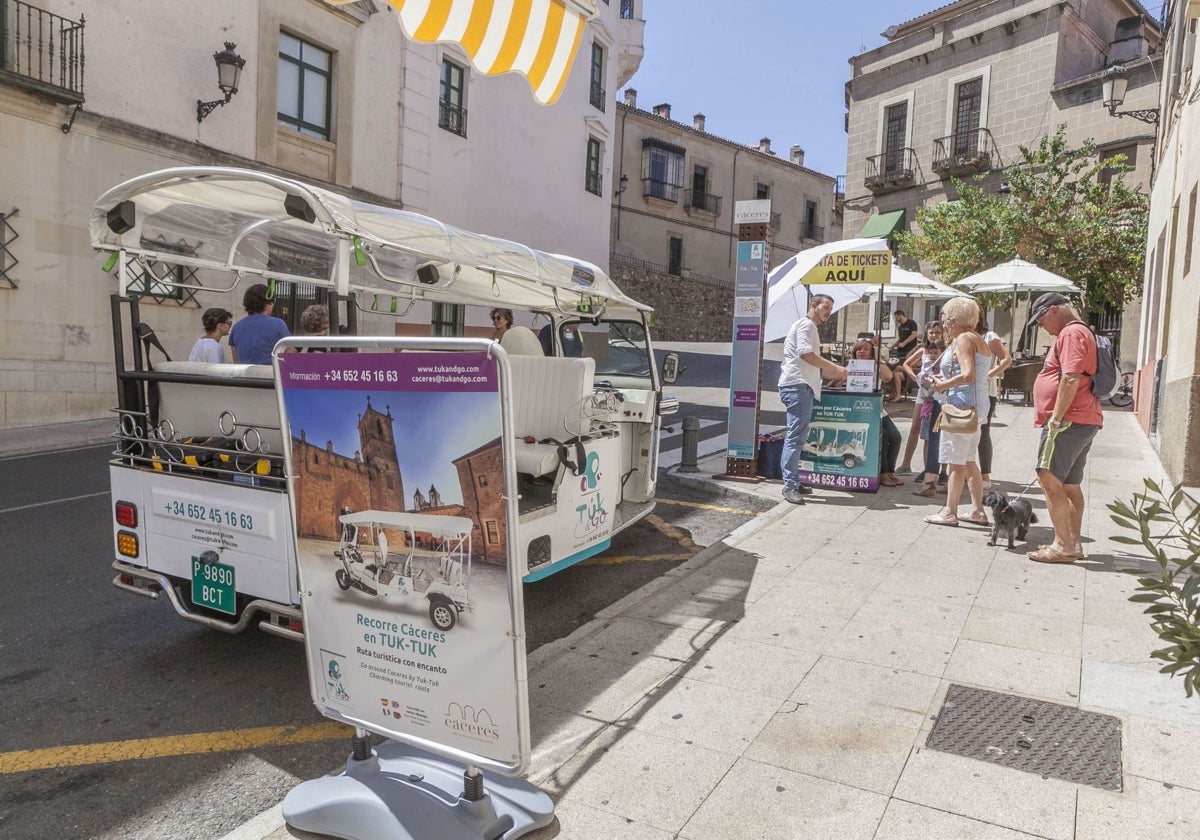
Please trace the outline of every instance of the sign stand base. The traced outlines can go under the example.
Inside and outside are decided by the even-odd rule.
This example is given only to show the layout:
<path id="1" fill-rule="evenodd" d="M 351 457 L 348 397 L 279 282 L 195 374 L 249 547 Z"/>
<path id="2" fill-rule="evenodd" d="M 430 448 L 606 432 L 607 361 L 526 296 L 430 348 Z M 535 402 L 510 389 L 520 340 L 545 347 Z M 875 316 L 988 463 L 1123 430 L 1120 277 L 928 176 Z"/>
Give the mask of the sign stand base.
<path id="1" fill-rule="evenodd" d="M 526 781 L 485 773 L 486 788 L 481 798 L 474 801 L 464 798 L 464 765 L 422 750 L 390 741 L 377 746 L 366 760 L 348 759 L 344 773 L 304 782 L 292 789 L 281 804 L 284 821 L 296 829 L 352 840 L 367 840 L 384 837 L 406 840 L 437 838 L 441 840 L 510 840 L 552 823 L 554 807 L 549 796 Z"/>

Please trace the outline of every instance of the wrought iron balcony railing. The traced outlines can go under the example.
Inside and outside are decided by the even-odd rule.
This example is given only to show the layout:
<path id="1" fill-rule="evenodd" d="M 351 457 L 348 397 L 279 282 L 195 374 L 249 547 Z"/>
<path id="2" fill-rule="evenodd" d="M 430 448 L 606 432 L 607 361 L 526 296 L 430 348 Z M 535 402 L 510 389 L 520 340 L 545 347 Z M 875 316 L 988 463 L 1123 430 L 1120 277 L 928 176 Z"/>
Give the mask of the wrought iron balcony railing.
<path id="1" fill-rule="evenodd" d="M 446 130 L 464 137 L 466 137 L 467 111 L 464 107 L 442 102 L 439 105 L 439 127 Z"/>
<path id="2" fill-rule="evenodd" d="M 65 103 L 78 105 L 84 101 L 84 18 L 73 21 L 18 0 L 0 0 L 0 80 L 33 90 Z"/>
<path id="3" fill-rule="evenodd" d="M 713 216 L 719 216 L 721 211 L 721 197 L 698 190 L 690 189 L 685 191 L 684 200 L 685 210 Z"/>
<path id="4" fill-rule="evenodd" d="M 813 224 L 802 223 L 800 230 L 801 239 L 817 242 L 824 242 L 824 226 Z"/>
<path id="5" fill-rule="evenodd" d="M 642 179 L 643 183 L 643 197 L 647 197 L 660 199 L 671 202 L 677 202 L 679 197 L 680 186 L 666 181 L 647 177 Z"/>
<path id="6" fill-rule="evenodd" d="M 605 104 L 606 90 L 600 83 L 593 81 L 590 85 L 590 104 L 603 112 L 605 109 Z"/>
<path id="7" fill-rule="evenodd" d="M 963 174 L 988 171 L 999 166 L 999 155 L 990 131 L 986 127 L 974 131 L 955 134 L 934 140 L 932 169 L 944 177 Z"/>
<path id="8" fill-rule="evenodd" d="M 913 149 L 905 147 L 887 151 L 886 153 L 866 158 L 867 169 L 864 185 L 874 192 L 884 192 L 909 186 L 915 182 L 916 156 Z"/>
<path id="9" fill-rule="evenodd" d="M 602 195 L 602 175 L 598 172 L 586 172 L 585 177 L 585 189 L 589 192 L 598 195 Z"/>

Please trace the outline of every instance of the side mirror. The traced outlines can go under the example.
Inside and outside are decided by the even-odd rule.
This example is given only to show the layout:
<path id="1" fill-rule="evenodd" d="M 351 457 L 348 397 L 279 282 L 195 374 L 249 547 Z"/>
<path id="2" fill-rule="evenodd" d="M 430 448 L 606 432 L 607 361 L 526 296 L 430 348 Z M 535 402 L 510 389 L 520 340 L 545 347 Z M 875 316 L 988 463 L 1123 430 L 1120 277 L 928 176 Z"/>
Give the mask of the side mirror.
<path id="1" fill-rule="evenodd" d="M 669 353 L 663 358 L 662 369 L 662 379 L 664 383 L 671 384 L 677 381 L 680 371 L 680 360 L 678 355 L 674 353 Z"/>

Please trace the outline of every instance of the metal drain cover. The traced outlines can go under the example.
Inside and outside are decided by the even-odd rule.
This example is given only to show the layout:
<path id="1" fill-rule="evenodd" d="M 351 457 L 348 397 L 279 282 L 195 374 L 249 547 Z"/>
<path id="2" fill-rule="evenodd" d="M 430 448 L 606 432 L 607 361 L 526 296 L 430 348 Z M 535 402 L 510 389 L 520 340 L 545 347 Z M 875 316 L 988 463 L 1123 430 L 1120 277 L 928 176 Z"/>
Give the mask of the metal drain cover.
<path id="1" fill-rule="evenodd" d="M 926 743 L 927 748 L 991 762 L 1015 769 L 1113 791 L 1122 791 L 1121 750 L 1121 726 L 1118 718 L 1052 703 L 952 684 Z"/>

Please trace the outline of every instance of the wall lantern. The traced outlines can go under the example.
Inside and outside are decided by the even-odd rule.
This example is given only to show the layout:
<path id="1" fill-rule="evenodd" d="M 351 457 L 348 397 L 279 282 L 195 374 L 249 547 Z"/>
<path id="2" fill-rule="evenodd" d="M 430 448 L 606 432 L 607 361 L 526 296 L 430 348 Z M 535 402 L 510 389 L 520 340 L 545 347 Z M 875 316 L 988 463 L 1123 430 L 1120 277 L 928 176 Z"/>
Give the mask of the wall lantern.
<path id="1" fill-rule="evenodd" d="M 205 117 L 218 107 L 228 103 L 238 91 L 241 72 L 245 64 L 245 59 L 239 56 L 235 50 L 236 44 L 232 42 L 224 42 L 225 50 L 213 54 L 213 58 L 218 70 L 218 85 L 225 98 L 206 102 L 197 100 L 197 123 L 202 122 Z"/>
<path id="2" fill-rule="evenodd" d="M 1144 122 L 1157 125 L 1159 121 L 1159 109 L 1155 108 L 1120 111 L 1116 110 L 1123 104 L 1128 87 L 1128 70 L 1123 64 L 1114 64 L 1103 72 L 1102 95 L 1103 105 L 1108 109 L 1110 116 L 1122 117 L 1129 116 Z"/>

